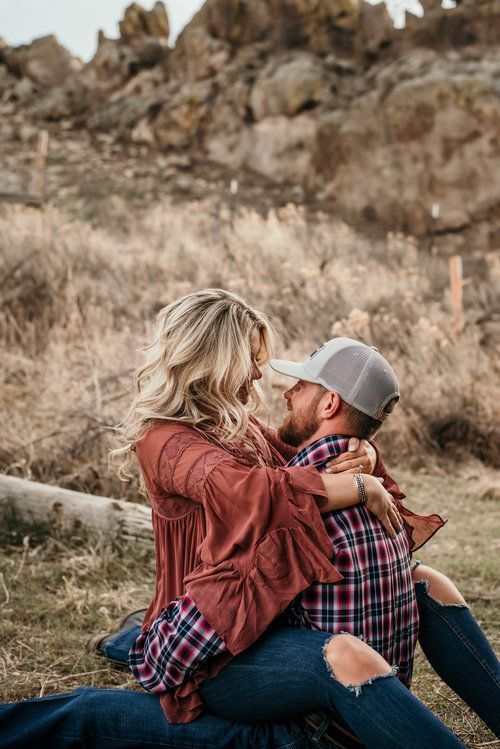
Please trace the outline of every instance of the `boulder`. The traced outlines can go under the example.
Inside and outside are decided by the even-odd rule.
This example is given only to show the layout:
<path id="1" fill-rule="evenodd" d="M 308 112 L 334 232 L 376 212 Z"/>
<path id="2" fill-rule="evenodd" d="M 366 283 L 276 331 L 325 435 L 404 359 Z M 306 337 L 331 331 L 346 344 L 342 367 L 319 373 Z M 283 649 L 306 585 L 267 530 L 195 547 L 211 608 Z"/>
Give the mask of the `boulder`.
<path id="1" fill-rule="evenodd" d="M 500 2 L 496 0 L 459 0 L 455 9 L 451 10 L 443 10 L 437 0 L 421 0 L 425 11 L 423 19 L 418 19 L 411 15 L 407 14 L 407 26 L 403 33 L 398 33 L 398 49 L 420 46 L 428 47 L 435 50 L 456 49 L 480 44 L 490 46 L 500 43 Z"/>
<path id="2" fill-rule="evenodd" d="M 151 37 L 137 39 L 127 45 L 121 41 L 102 38 L 94 57 L 82 70 L 78 76 L 68 79 L 65 88 L 66 97 L 70 100 L 73 111 L 79 111 L 83 108 L 90 111 L 94 122 L 108 120 L 109 112 L 100 113 L 96 111 L 99 106 L 108 107 L 107 102 L 121 99 L 130 94 L 132 98 L 129 109 L 146 110 L 149 104 L 150 85 L 145 82 L 149 80 L 147 73 L 151 73 L 156 85 L 168 78 L 168 58 L 170 50 L 159 41 Z M 132 83 L 132 90 L 127 89 L 128 85 Z M 140 98 L 146 100 L 141 104 Z M 124 132 L 121 126 L 118 131 Z"/>
<path id="3" fill-rule="evenodd" d="M 152 121 L 151 127 L 157 144 L 163 149 L 178 148 L 200 148 L 202 133 L 202 124 L 210 114 L 214 90 L 213 83 L 209 81 L 198 81 L 190 83 L 184 83 L 181 88 L 167 99 Z"/>
<path id="4" fill-rule="evenodd" d="M 167 41 L 170 33 L 169 21 L 166 9 L 164 3 L 157 1 L 150 11 L 145 10 L 137 3 L 133 3 L 127 7 L 123 18 L 119 23 L 120 35 L 122 40 L 129 42 L 140 38 L 149 37 L 153 37 Z"/>
<path id="5" fill-rule="evenodd" d="M 278 181 L 289 181 L 303 183 L 311 168 L 311 157 L 316 137 L 317 123 L 312 117 L 305 113 L 290 119 L 282 115 L 267 118 L 246 129 L 243 133 L 242 153 L 243 153 L 243 165 Z"/>
<path id="6" fill-rule="evenodd" d="M 11 90 L 15 84 L 16 80 L 9 70 L 5 64 L 0 64 L 0 98 L 5 93 Z"/>
<path id="7" fill-rule="evenodd" d="M 272 24 L 276 22 L 271 13 L 268 0 L 206 0 L 200 11 L 195 16 L 188 27 L 201 26 L 214 38 L 227 42 L 232 45 L 240 46 L 257 42 L 267 38 Z"/>
<path id="8" fill-rule="evenodd" d="M 57 40 L 55 36 L 51 35 L 36 39 L 30 44 L 12 48 L 5 46 L 0 51 L 1 56 L 12 73 L 19 77 L 27 77 L 40 86 L 48 88 L 62 85 L 67 78 L 82 66 L 81 62 L 72 56 Z"/>
<path id="9" fill-rule="evenodd" d="M 230 58 L 231 48 L 227 42 L 211 36 L 203 26 L 189 25 L 181 34 L 178 39 L 172 57 L 172 67 L 178 75 L 184 75 L 190 80 L 203 79 L 215 75 L 224 68 Z"/>
<path id="10" fill-rule="evenodd" d="M 273 35 L 276 42 L 287 48 L 303 47 L 317 54 L 326 54 L 333 51 L 348 55 L 357 54 L 360 11 L 359 7 L 361 0 L 270 0 L 272 17 L 276 22 L 273 27 Z"/>
<path id="11" fill-rule="evenodd" d="M 250 105 L 255 119 L 259 121 L 268 116 L 283 114 L 288 116 L 292 116 L 306 109 L 311 109 L 328 98 L 329 91 L 326 71 L 318 58 L 308 53 L 300 53 L 288 59 L 282 60 L 273 58 L 263 69 L 257 78 L 251 92 Z"/>
<path id="12" fill-rule="evenodd" d="M 286 49 L 302 47 L 319 54 L 337 51 L 350 55 L 356 53 L 359 27 L 359 0 L 208 0 L 190 24 L 202 26 L 212 37 L 226 41 L 233 45 L 238 46 L 267 41 L 271 49 Z"/>

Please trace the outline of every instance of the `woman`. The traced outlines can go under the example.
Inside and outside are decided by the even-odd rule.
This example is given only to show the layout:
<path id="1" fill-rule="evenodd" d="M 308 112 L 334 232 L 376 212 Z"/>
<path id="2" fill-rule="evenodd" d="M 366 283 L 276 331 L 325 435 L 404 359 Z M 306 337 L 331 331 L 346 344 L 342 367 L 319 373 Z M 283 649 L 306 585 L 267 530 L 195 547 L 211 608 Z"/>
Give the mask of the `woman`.
<path id="1" fill-rule="evenodd" d="M 312 468 L 285 469 L 274 436 L 249 415 L 246 405 L 253 395 L 253 381 L 261 377 L 259 364 L 269 356 L 273 333 L 265 317 L 228 292 L 210 290 L 193 294 L 166 308 L 159 315 L 156 338 L 149 348 L 149 362 L 138 371 L 135 401 L 125 421 L 127 444 L 114 455 L 123 457 L 125 469 L 136 446 L 143 477 L 152 503 L 158 563 L 156 596 L 146 615 L 145 630 L 170 600 L 184 593 L 184 576 L 192 571 L 197 561 L 196 549 L 201 543 L 201 560 L 213 573 L 212 594 L 230 596 L 221 602 L 232 619 L 227 623 L 212 605 L 217 632 L 224 635 L 232 653 L 246 651 L 297 592 L 315 579 L 335 580 L 335 570 L 328 561 L 315 498 L 326 497 L 332 507 L 342 507 L 358 500 L 352 476 L 319 475 Z M 338 710 L 367 746 L 428 746 L 439 741 L 445 746 L 460 746 L 460 742 L 395 679 L 388 664 L 366 645 L 344 634 L 331 641 L 324 633 L 298 630 L 275 630 L 229 664 L 227 654 L 215 658 L 173 697 L 165 695 L 166 710 L 174 704 L 194 716 L 204 701 L 213 712 L 232 718 L 263 720 L 318 708 Z M 256 506 L 288 511 L 288 521 L 270 532 L 281 531 L 279 548 L 289 550 L 287 562 L 293 573 L 281 600 L 272 582 L 273 566 L 280 562 L 272 543 L 260 550 L 259 585 L 252 581 L 247 567 L 233 563 L 244 548 L 257 547 L 262 539 L 262 518 L 244 523 L 240 539 L 230 534 L 227 544 L 220 532 L 236 528 L 237 508 L 251 513 Z M 399 518 L 387 493 L 376 479 L 366 475 L 364 484 L 370 501 L 385 524 L 399 528 Z M 355 683 L 376 679 L 361 689 L 350 689 L 353 662 L 357 663 Z M 199 578 L 193 574 L 187 581 L 188 592 L 197 593 Z M 244 599 L 251 591 L 258 598 L 258 608 Z M 246 689 L 234 689 L 244 673 Z M 323 645 L 326 661 L 336 678 L 331 679 L 323 659 Z M 218 502 L 221 495 L 233 497 L 233 503 Z M 417 737 L 411 726 L 420 725 Z M 279 599 L 275 602 L 266 587 Z"/>

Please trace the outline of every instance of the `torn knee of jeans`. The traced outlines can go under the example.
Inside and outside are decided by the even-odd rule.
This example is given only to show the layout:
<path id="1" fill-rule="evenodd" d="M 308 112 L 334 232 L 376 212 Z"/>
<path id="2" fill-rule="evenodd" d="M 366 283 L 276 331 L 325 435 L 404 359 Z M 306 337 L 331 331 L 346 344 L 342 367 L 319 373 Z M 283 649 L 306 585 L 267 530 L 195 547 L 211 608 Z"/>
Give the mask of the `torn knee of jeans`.
<path id="1" fill-rule="evenodd" d="M 442 601 L 435 597 L 430 590 L 430 581 L 425 578 L 414 580 L 415 591 L 421 590 L 436 604 L 440 607 L 446 608 L 447 607 L 469 609 L 469 607 L 459 592 L 457 591 L 458 596 L 463 599 L 460 601 Z"/>
<path id="2" fill-rule="evenodd" d="M 355 694 L 357 698 L 362 692 L 363 687 L 370 685 L 375 681 L 379 679 L 395 676 L 398 671 L 397 666 L 385 664 L 389 670 L 384 673 L 375 673 L 357 683 L 347 683 L 339 678 L 333 671 L 333 667 L 329 659 L 330 653 L 327 652 L 330 645 L 335 638 L 342 635 L 347 635 L 351 638 L 363 641 L 362 635 L 355 637 L 347 632 L 343 631 L 327 639 L 323 647 L 323 657 L 330 676 L 339 684 Z M 373 669 L 376 670 L 376 665 Z"/>

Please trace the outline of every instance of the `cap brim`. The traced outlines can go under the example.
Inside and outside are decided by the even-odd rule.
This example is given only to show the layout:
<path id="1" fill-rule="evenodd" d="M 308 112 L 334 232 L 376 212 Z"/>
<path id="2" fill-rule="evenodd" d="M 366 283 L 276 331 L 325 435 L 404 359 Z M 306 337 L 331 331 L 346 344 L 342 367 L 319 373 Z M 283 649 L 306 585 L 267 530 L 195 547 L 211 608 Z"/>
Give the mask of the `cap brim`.
<path id="1" fill-rule="evenodd" d="M 292 377 L 299 380 L 304 380 L 311 381 L 310 375 L 309 377 L 303 368 L 303 364 L 282 360 L 271 359 L 269 363 L 272 369 L 279 373 Z"/>

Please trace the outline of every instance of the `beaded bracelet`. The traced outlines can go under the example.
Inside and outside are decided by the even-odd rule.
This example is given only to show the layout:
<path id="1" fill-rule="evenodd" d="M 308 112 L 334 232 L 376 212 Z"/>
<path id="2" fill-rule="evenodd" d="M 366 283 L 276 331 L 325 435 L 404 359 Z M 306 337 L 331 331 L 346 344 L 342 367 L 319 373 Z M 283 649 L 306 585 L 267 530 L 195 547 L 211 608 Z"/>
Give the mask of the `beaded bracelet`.
<path id="1" fill-rule="evenodd" d="M 356 482 L 359 498 L 359 502 L 362 504 L 366 504 L 367 498 L 366 491 L 363 480 L 360 474 L 354 474 L 355 484 Z"/>

